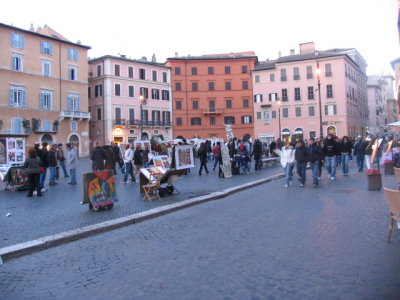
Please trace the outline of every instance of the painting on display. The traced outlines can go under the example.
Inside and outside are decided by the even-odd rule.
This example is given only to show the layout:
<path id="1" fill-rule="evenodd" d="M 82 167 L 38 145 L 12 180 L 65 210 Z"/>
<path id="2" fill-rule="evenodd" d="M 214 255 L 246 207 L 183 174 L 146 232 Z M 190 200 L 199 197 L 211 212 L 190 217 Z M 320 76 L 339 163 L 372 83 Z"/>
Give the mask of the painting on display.
<path id="1" fill-rule="evenodd" d="M 138 141 L 134 141 L 134 146 L 136 149 L 136 145 L 140 144 L 142 149 L 144 149 L 146 145 L 150 151 L 151 147 L 151 144 L 149 140 L 140 140 Z"/>
<path id="2" fill-rule="evenodd" d="M 165 174 L 166 172 L 166 170 L 164 168 L 160 167 L 151 167 L 149 168 L 141 168 L 140 171 L 150 182 L 156 182 L 158 178 Z"/>
<path id="3" fill-rule="evenodd" d="M 7 162 L 7 143 L 6 139 L 0 139 L 0 164 L 6 164 Z"/>
<path id="4" fill-rule="evenodd" d="M 83 182 L 84 196 L 82 204 L 87 204 L 91 203 L 95 207 L 108 205 L 118 201 L 115 186 L 115 182 L 114 175 L 113 171 L 102 171 L 100 172 L 96 172 L 83 174 Z"/>
<path id="5" fill-rule="evenodd" d="M 162 155 L 160 156 L 154 156 L 153 158 L 154 166 L 157 167 L 161 167 L 167 170 L 170 169 L 170 164 L 169 157 L 166 155 Z"/>
<path id="6" fill-rule="evenodd" d="M 176 168 L 177 170 L 189 168 L 193 168 L 195 166 L 194 164 L 194 160 L 193 149 L 191 145 L 178 145 L 180 146 L 175 146 L 175 158 Z"/>
<path id="7" fill-rule="evenodd" d="M 7 159 L 6 163 L 11 164 L 21 164 L 24 162 L 25 158 L 25 140 L 22 138 L 7 138 L 5 143 L 7 147 L 6 150 L 6 155 Z M 0 156 L 1 158 L 1 153 Z"/>

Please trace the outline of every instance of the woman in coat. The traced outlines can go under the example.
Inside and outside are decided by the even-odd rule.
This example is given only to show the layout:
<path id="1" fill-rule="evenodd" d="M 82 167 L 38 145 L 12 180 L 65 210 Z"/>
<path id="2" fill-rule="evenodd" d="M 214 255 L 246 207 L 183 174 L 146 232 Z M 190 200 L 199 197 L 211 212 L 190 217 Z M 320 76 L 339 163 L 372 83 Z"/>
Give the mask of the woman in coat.
<path id="1" fill-rule="evenodd" d="M 105 161 L 105 170 L 112 170 L 114 173 L 115 175 L 116 171 L 116 163 L 114 151 L 112 150 L 111 146 L 107 145 L 105 147 L 104 145 Z"/>
<path id="2" fill-rule="evenodd" d="M 203 166 L 207 174 L 209 173 L 206 163 L 207 163 L 207 150 L 206 145 L 203 141 L 200 145 L 198 152 L 199 160 L 200 158 L 200 163 L 201 163 L 199 171 L 199 175 L 203 175 L 202 174 Z"/>
<path id="3" fill-rule="evenodd" d="M 32 197 L 33 195 L 33 191 L 36 190 L 37 192 L 37 196 L 43 196 L 41 192 L 40 183 L 40 169 L 42 165 L 41 159 L 37 156 L 37 152 L 34 148 L 30 148 L 28 152 L 29 157 L 25 159 L 24 166 L 28 180 L 29 186 L 28 193 L 27 197 Z"/>

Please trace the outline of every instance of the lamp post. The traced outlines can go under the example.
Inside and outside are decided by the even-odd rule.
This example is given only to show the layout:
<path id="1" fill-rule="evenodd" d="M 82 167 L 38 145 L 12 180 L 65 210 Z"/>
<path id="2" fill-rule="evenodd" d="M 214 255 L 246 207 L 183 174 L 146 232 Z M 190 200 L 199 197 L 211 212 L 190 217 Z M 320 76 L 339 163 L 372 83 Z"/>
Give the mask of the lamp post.
<path id="1" fill-rule="evenodd" d="M 141 93 L 139 97 L 140 103 L 140 140 L 142 140 L 143 128 L 143 109 L 144 97 Z"/>
<path id="2" fill-rule="evenodd" d="M 277 102 L 278 112 L 278 122 L 279 126 L 278 137 L 281 138 L 281 101 L 278 100 Z"/>
<path id="3" fill-rule="evenodd" d="M 319 111 L 320 135 L 320 141 L 324 140 L 323 139 L 323 130 L 322 117 L 322 113 L 321 96 L 321 87 L 320 76 L 321 70 L 319 66 L 319 62 L 317 60 L 317 67 L 316 72 L 318 83 L 317 81 L 318 86 L 318 90 L 319 106 Z"/>

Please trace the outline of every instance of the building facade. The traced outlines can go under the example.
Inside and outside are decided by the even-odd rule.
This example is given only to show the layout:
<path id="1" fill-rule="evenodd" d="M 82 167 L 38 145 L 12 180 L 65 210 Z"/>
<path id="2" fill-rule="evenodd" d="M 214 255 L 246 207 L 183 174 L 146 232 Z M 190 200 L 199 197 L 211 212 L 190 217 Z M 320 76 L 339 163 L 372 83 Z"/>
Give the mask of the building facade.
<path id="1" fill-rule="evenodd" d="M 297 55 L 293 49 L 289 56 L 280 57 L 276 60 L 261 62 L 255 67 L 252 73 L 253 78 L 255 133 L 255 137 L 267 142 L 280 138 L 290 140 L 296 137 L 308 138 L 313 137 L 319 138 L 321 134 L 320 130 L 322 125 L 322 137 L 328 134 L 353 136 L 366 133 L 368 122 L 368 111 L 366 77 L 366 63 L 355 49 L 335 49 L 324 51 L 316 51 L 313 43 L 300 44 L 300 51 Z"/>
<path id="2" fill-rule="evenodd" d="M 88 110 L 87 52 L 90 47 L 77 43 L 72 43 L 46 25 L 42 28 L 26 30 L 0 23 L 0 131 L 0 137 L 25 137 L 26 148 L 32 147 L 35 142 L 63 143 L 70 142 L 74 144 L 78 150 L 80 156 L 87 156 L 89 152 L 89 126 L 90 114 Z"/>
<path id="3" fill-rule="evenodd" d="M 373 135 L 381 135 L 383 134 L 387 124 L 387 116 L 386 112 L 387 110 L 385 90 L 386 81 L 382 77 L 375 75 L 371 76 L 368 76 L 368 97 L 370 121 L 369 126 L 369 132 Z"/>
<path id="4" fill-rule="evenodd" d="M 172 77 L 173 99 L 174 137 L 181 136 L 188 138 L 198 137 L 203 139 L 214 137 L 226 139 L 226 132 L 224 124 L 231 125 L 233 134 L 239 138 L 246 134 L 254 135 L 253 116 L 252 89 L 251 71 L 257 63 L 257 58 L 253 52 L 212 55 L 179 57 L 168 58 L 166 64 L 171 67 Z"/>
<path id="5" fill-rule="evenodd" d="M 89 61 L 89 102 L 92 119 L 90 127 L 90 137 L 92 141 L 97 140 L 104 144 L 108 144 L 112 141 L 119 143 L 131 143 L 135 140 L 149 139 L 155 135 L 162 135 L 166 141 L 172 138 L 172 120 L 171 81 L 170 68 L 158 63 L 145 60 L 133 60 L 122 56 L 118 57 L 106 55 Z"/>
<path id="6" fill-rule="evenodd" d="M 386 107 L 387 123 L 388 124 L 395 122 L 398 120 L 399 109 L 398 108 L 397 102 L 394 91 L 395 82 L 395 78 L 391 75 L 385 75 L 387 76 L 383 76 L 384 80 L 388 83 L 385 86 Z"/>

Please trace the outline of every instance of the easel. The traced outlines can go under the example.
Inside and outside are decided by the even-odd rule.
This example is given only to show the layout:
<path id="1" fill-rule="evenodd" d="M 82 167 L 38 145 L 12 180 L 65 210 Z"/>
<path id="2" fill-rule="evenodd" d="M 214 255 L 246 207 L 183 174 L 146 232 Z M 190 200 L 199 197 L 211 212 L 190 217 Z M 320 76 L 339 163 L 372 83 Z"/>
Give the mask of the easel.
<path id="1" fill-rule="evenodd" d="M 14 191 L 12 192 L 29 189 L 28 188 L 28 181 L 27 176 L 26 176 L 21 173 L 23 168 L 22 166 L 13 166 L 15 167 L 10 167 L 5 177 L 5 179 L 7 182 L 5 189 L 5 190 Z"/>

